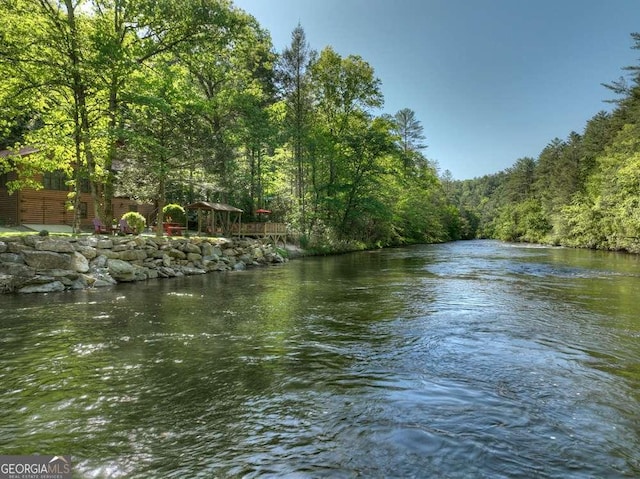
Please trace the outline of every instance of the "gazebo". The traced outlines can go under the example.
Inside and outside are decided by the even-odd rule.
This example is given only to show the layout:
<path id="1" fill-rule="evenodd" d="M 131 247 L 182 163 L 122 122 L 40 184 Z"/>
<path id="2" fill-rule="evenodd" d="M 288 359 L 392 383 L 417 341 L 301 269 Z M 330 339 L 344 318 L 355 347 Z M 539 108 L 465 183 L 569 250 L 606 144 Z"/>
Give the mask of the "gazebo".
<path id="1" fill-rule="evenodd" d="M 213 203 L 200 201 L 186 206 L 187 209 L 197 210 L 198 218 L 198 235 L 203 231 L 203 212 L 209 212 L 209 221 L 206 222 L 204 231 L 210 234 L 222 234 L 226 236 L 230 236 L 233 229 L 241 230 L 241 217 L 243 210 L 227 204 L 219 203 Z"/>

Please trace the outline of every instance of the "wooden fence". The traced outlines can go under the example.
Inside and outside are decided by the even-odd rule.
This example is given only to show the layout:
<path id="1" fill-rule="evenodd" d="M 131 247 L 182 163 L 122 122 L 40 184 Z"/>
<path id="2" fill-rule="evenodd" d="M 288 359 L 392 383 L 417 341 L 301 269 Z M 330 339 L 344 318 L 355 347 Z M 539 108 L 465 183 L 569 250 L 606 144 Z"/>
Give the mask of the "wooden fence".
<path id="1" fill-rule="evenodd" d="M 280 241 L 285 242 L 287 234 L 287 226 L 283 223 L 261 222 L 249 223 L 236 224 L 232 226 L 232 236 L 262 238 L 266 238 L 276 243 Z"/>

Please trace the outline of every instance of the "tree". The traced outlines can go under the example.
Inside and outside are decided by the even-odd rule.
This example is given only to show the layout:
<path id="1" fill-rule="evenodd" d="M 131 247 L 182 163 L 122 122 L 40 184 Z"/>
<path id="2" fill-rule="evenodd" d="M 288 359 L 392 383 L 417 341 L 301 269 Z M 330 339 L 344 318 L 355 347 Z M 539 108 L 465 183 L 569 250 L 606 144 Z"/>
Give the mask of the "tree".
<path id="1" fill-rule="evenodd" d="M 343 142 L 349 134 L 349 128 L 359 128 L 363 117 L 369 117 L 370 110 L 382 105 L 383 99 L 380 89 L 380 82 L 375 76 L 373 68 L 359 56 L 352 55 L 343 58 L 328 46 L 321 53 L 318 59 L 311 67 L 314 94 L 318 117 L 316 128 L 316 142 L 319 146 L 316 150 L 316 199 L 322 202 L 324 207 L 324 220 L 338 230 L 342 216 L 339 211 L 341 207 L 339 196 L 349 178 L 345 176 L 347 171 L 348 151 Z M 316 208 L 322 206 L 316 203 Z"/>
<path id="2" fill-rule="evenodd" d="M 310 120 L 312 115 L 312 107 L 310 66 L 315 60 L 316 52 L 311 49 L 308 43 L 302 27 L 299 23 L 292 33 L 291 45 L 282 52 L 277 67 L 277 78 L 283 100 L 286 107 L 285 126 L 285 137 L 291 144 L 295 175 L 295 193 L 300 211 L 301 222 L 300 227 L 303 233 L 307 233 L 306 190 L 306 177 Z"/>
<path id="3" fill-rule="evenodd" d="M 414 111 L 408 108 L 405 108 L 398 111 L 393 117 L 394 123 L 393 131 L 399 138 L 399 143 L 402 153 L 403 164 L 406 170 L 415 166 L 424 159 L 421 152 L 427 146 L 422 142 L 425 140 L 424 129 L 420 121 L 416 117 Z"/>

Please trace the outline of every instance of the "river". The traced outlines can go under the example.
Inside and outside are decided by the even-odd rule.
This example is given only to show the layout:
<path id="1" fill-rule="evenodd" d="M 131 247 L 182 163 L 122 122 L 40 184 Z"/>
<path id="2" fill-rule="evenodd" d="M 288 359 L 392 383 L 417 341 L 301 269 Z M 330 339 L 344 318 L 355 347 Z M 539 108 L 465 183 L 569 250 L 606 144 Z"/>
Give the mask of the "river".
<path id="1" fill-rule="evenodd" d="M 640 477 L 640 257 L 624 254 L 470 241 L 295 260 L 283 266 L 121 285 L 114 288 L 42 295 L 0 296 L 0 454 L 71 454 L 75 478 L 295 477 L 572 478 Z"/>

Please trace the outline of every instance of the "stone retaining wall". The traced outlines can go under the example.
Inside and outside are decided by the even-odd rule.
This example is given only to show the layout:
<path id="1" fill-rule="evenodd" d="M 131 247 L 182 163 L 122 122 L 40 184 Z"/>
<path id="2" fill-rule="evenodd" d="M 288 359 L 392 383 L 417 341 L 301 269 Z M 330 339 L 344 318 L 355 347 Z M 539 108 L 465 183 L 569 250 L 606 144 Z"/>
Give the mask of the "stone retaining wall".
<path id="1" fill-rule="evenodd" d="M 88 237 L 63 237 L 30 235 L 26 236 L 0 236 L 0 293 L 38 293 L 109 286 L 118 283 L 205 273 L 212 271 L 243 270 L 247 267 L 287 261 L 270 245 L 264 245 L 255 240 L 247 239 L 233 240 L 218 238 L 162 238 L 135 236 L 123 237 L 92 236 Z"/>

